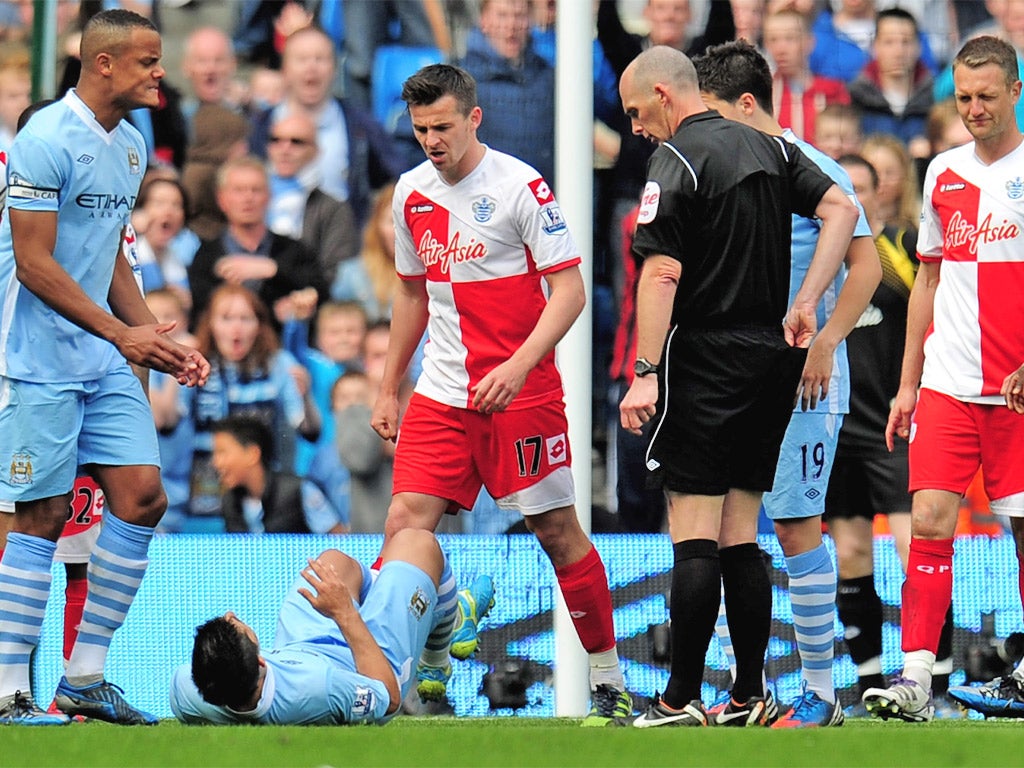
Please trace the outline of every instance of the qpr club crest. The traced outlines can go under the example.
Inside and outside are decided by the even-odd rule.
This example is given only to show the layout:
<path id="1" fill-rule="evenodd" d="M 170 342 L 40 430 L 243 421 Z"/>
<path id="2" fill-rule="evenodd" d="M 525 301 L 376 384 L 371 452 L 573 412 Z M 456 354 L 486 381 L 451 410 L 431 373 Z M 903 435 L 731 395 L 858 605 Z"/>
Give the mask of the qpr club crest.
<path id="1" fill-rule="evenodd" d="M 1014 179 L 1008 180 L 1006 183 L 1006 188 L 1009 199 L 1014 200 L 1018 200 L 1024 197 L 1024 182 L 1019 176 Z"/>
<path id="2" fill-rule="evenodd" d="M 496 208 L 496 204 L 492 199 L 485 195 L 473 201 L 472 206 L 472 210 L 474 215 L 474 219 L 479 223 L 486 223 L 490 221 Z"/>

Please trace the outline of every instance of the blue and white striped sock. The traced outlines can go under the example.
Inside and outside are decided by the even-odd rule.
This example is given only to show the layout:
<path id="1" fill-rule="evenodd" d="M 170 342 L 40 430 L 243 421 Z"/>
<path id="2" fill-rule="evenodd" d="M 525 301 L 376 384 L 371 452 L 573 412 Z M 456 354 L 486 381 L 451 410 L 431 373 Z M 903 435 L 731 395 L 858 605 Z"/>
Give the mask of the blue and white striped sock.
<path id="1" fill-rule="evenodd" d="M 427 639 L 425 648 L 421 655 L 421 663 L 429 666 L 442 667 L 449 663 L 449 650 L 457 609 L 457 586 L 446 554 L 438 590 L 438 604 L 434 614 L 435 623 Z"/>
<path id="2" fill-rule="evenodd" d="M 786 559 L 789 576 L 789 590 L 798 650 L 801 659 L 802 673 L 808 688 L 830 704 L 836 701 L 833 681 L 834 631 L 837 575 L 831 558 L 824 543 L 812 550 Z"/>
<path id="3" fill-rule="evenodd" d="M 108 509 L 104 515 L 101 531 L 88 564 L 88 591 L 78 636 L 65 674 L 72 685 L 83 686 L 102 680 L 108 648 L 115 631 L 123 624 L 148 567 L 148 547 L 153 535 L 153 528 L 130 524 L 118 518 Z"/>
<path id="4" fill-rule="evenodd" d="M 51 586 L 51 570 L 56 543 L 39 537 L 13 532 L 7 536 L 7 545 L 0 563 L 0 697 L 10 696 L 19 691 L 30 693 L 30 656 L 38 641 Z"/>
<path id="5" fill-rule="evenodd" d="M 735 682 L 736 674 L 736 659 L 729 630 L 726 611 L 723 586 L 720 601 L 720 605 L 718 617 L 715 626 L 715 632 L 718 638 L 720 646 L 727 660 L 730 672 L 731 680 Z"/>

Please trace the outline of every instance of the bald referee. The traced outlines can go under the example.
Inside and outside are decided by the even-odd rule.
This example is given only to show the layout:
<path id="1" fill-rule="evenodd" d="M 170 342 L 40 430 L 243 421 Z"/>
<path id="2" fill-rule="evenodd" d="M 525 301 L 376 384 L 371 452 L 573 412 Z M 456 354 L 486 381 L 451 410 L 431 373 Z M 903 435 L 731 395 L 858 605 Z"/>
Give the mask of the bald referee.
<path id="1" fill-rule="evenodd" d="M 632 723 L 636 727 L 708 725 L 700 695 L 705 656 L 715 623 L 723 584 L 737 662 L 733 699 L 724 712 L 730 725 L 768 725 L 777 715 L 777 706 L 763 693 L 762 674 L 771 621 L 771 586 L 755 535 L 762 493 L 771 489 L 780 446 L 798 389 L 805 405 L 812 405 L 827 389 L 827 379 L 801 376 L 807 349 L 816 331 L 815 307 L 843 261 L 859 214 L 855 205 L 792 144 L 723 118 L 703 105 L 692 61 L 675 49 L 654 46 L 637 57 L 620 78 L 620 94 L 634 131 L 659 144 L 650 161 L 633 250 L 644 261 L 637 296 L 637 374 L 620 407 L 622 427 L 635 431 L 654 420 L 646 461 L 650 481 L 666 490 L 674 558 L 671 598 L 672 657 L 669 681 L 662 696 Z M 788 312 L 792 213 L 822 220 L 819 243 L 806 277 Z"/>

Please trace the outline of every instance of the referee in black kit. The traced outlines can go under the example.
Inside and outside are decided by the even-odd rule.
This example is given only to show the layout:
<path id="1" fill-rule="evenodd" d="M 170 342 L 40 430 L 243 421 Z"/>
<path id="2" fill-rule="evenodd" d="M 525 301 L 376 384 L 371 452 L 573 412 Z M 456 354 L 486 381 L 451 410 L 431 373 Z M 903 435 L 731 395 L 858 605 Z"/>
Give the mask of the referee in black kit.
<path id="1" fill-rule="evenodd" d="M 668 500 L 670 533 L 675 547 L 670 607 L 672 655 L 669 683 L 658 701 L 632 723 L 637 727 L 706 725 L 709 719 L 700 699 L 705 657 L 724 591 L 737 664 L 732 700 L 716 721 L 732 725 L 769 725 L 778 709 L 763 688 L 762 674 L 771 621 L 771 585 L 755 538 L 761 495 L 772 487 L 780 446 L 798 390 L 806 403 L 824 393 L 828 382 L 801 377 L 807 349 L 816 331 L 815 307 L 843 261 L 858 216 L 857 207 L 794 146 L 708 111 L 701 98 L 693 62 L 677 50 L 659 45 L 637 56 L 622 75 L 619 94 L 634 131 L 661 145 L 650 159 L 633 251 L 644 260 L 637 295 L 638 358 L 635 379 L 620 406 L 622 426 L 635 432 L 653 420 L 646 460 L 650 480 L 664 487 Z M 822 220 L 817 250 L 804 282 L 788 312 L 792 213 Z"/>

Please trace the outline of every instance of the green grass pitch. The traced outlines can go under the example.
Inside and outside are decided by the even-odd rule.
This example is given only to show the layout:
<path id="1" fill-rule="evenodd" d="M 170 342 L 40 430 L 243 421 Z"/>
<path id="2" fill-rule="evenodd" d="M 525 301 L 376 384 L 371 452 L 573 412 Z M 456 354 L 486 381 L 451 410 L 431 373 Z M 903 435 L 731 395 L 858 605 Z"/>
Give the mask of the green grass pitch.
<path id="1" fill-rule="evenodd" d="M 75 724 L 61 728 L 0 727 L 0 764 L 6 768 L 49 766 L 60 768 L 177 766 L 258 768 L 276 766 L 303 768 L 384 766 L 488 768 L 492 766 L 579 767 L 743 766 L 797 768 L 804 766 L 883 766 L 887 768 L 955 766 L 1024 766 L 1024 722 L 1009 720 L 969 721 L 939 721 L 927 724 L 849 720 L 843 728 L 796 731 L 716 728 L 642 730 L 619 728 L 580 728 L 577 720 L 512 718 L 459 719 L 406 717 L 397 719 L 385 727 L 185 727 L 169 720 L 150 728 L 128 728 L 99 723 Z"/>

